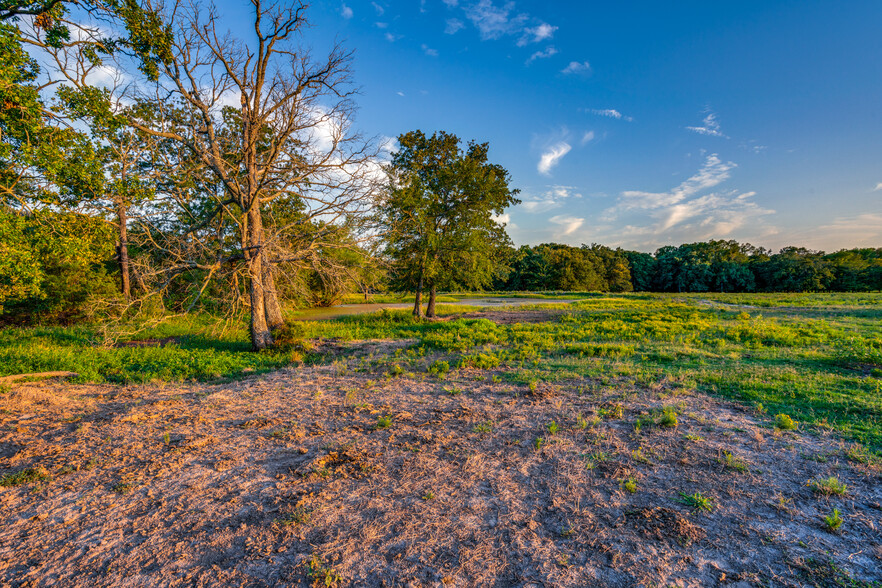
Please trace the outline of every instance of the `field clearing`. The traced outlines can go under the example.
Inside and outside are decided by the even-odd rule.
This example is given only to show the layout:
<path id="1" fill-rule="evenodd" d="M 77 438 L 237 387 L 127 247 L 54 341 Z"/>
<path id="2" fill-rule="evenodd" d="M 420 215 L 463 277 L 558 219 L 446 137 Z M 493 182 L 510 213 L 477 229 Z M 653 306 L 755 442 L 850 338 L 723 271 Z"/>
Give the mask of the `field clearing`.
<path id="1" fill-rule="evenodd" d="M 77 382 L 21 381 L 5 385 L 0 401 L 0 583 L 15 586 L 217 585 L 518 586 L 707 586 L 880 586 L 882 562 L 882 430 L 880 294 L 849 295 L 762 306 L 762 297 L 594 295 L 573 303 L 486 310 L 445 307 L 442 320 L 414 321 L 406 311 L 390 311 L 319 322 L 297 322 L 282 333 L 280 350 L 251 355 L 234 340 L 238 333 L 183 335 L 173 323 L 112 348 L 89 346 L 87 330 L 5 330 L 3 354 L 17 364 L 3 373 L 67 369 L 84 374 Z M 68 362 L 25 363 L 51 351 Z M 170 378 L 159 371 L 168 363 L 179 366 Z M 89 373 L 86 358 L 104 358 Z"/>

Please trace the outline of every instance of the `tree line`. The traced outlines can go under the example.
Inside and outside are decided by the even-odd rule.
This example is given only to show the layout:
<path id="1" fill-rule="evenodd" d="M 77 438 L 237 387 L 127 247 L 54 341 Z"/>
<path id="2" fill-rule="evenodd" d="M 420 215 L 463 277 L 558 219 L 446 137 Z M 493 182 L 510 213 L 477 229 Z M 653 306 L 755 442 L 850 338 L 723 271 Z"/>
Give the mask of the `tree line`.
<path id="1" fill-rule="evenodd" d="M 247 315 L 253 349 L 270 347 L 287 305 L 331 305 L 347 293 L 414 292 L 414 314 L 433 316 L 438 292 L 455 290 L 688 291 L 797 291 L 881 289 L 880 249 L 857 249 L 829 254 L 789 247 L 777 253 L 727 240 L 660 248 L 654 255 L 593 244 L 575 247 L 553 243 L 515 248 L 499 219 L 518 199 L 508 170 L 490 160 L 488 145 L 441 131 L 429 135 L 418 130 L 399 135 L 396 150 L 383 160 L 378 144 L 353 128 L 357 91 L 352 79 L 351 53 L 337 45 L 322 53 L 304 43 L 307 4 L 250 2 L 252 19 L 244 38 L 225 33 L 214 5 L 184 0 L 156 3 L 151 0 L 0 0 L 0 273 L 0 320 L 10 322 L 136 319 L 195 310 Z"/>

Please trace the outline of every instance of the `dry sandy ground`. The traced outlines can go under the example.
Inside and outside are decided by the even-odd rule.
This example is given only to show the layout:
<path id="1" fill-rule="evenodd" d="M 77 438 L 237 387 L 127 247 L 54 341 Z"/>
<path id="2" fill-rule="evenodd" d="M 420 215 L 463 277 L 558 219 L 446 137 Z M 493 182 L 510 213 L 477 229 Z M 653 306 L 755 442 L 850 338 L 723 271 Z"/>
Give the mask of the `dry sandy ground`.
<path id="1" fill-rule="evenodd" d="M 502 371 L 459 370 L 443 381 L 416 370 L 394 378 L 375 360 L 391 352 L 389 346 L 360 344 L 359 353 L 325 366 L 302 366 L 222 385 L 83 386 L 52 382 L 18 384 L 0 398 L 0 476 L 35 467 L 50 479 L 0 489 L 0 585 L 7 586 L 679 586 L 834 586 L 848 578 L 865 583 L 882 579 L 882 487 L 879 470 L 846 460 L 846 446 L 834 439 L 776 432 L 755 415 L 664 381 L 645 389 L 581 380 L 530 389 L 491 377 Z M 661 406 L 677 406 L 678 427 L 634 426 L 636 419 L 649 420 Z M 846 496 L 820 496 L 807 483 L 834 475 L 848 487 Z M 712 513 L 699 511 L 684 503 L 682 493 L 711 497 Z M 827 530 L 822 518 L 836 508 L 844 521 L 836 534 Z M 744 473 L 723 463 L 727 452 L 748 469 Z"/>

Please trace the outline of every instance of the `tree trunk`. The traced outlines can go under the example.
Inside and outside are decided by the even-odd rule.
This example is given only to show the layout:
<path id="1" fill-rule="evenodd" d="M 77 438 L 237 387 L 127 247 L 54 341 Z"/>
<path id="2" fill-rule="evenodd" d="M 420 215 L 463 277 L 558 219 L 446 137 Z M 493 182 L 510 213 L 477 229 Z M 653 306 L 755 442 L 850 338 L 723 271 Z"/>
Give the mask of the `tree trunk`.
<path id="1" fill-rule="evenodd" d="M 419 319 L 422 315 L 422 311 L 421 307 L 423 284 L 423 279 L 421 276 L 415 293 L 415 301 L 413 311 L 413 316 Z"/>
<path id="2" fill-rule="evenodd" d="M 248 212 L 248 247 L 247 251 L 251 309 L 250 333 L 253 351 L 257 351 L 265 349 L 273 344 L 273 340 L 267 322 L 266 305 L 264 283 L 264 275 L 262 245 L 263 229 L 259 208 L 256 204 Z"/>
<path id="3" fill-rule="evenodd" d="M 127 210 L 125 204 L 120 203 L 117 210 L 119 243 L 117 248 L 119 265 L 121 276 L 121 292 L 127 301 L 131 298 L 130 274 L 128 253 L 127 246 Z"/>
<path id="4" fill-rule="evenodd" d="M 435 318 L 436 316 L 435 308 L 436 298 L 436 287 L 433 285 L 430 290 L 428 303 L 426 311 L 426 317 L 431 318 Z"/>
<path id="5" fill-rule="evenodd" d="M 282 310 L 276 289 L 272 265 L 264 254 L 262 261 L 263 283 L 266 320 L 269 328 L 273 330 L 284 325 L 284 319 Z"/>

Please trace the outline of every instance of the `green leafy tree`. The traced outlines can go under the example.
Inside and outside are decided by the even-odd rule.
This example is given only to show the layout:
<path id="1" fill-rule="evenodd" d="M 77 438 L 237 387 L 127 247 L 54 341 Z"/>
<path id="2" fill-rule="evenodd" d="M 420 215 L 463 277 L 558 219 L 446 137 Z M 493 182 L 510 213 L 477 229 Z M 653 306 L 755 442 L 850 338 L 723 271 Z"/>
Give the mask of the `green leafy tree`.
<path id="1" fill-rule="evenodd" d="M 393 154 L 391 164 L 387 167 L 388 187 L 379 207 L 380 221 L 386 232 L 386 253 L 394 260 L 391 279 L 393 288 L 415 292 L 414 316 L 421 316 L 422 293 L 427 289 L 429 294 L 426 316 L 434 317 L 437 288 L 481 289 L 492 284 L 499 264 L 503 262 L 510 242 L 503 226 L 494 219 L 508 207 L 518 203 L 517 192 L 509 187 L 510 175 L 503 167 L 488 161 L 489 144 L 470 142 L 464 151 L 457 136 L 441 131 L 429 137 L 417 129 L 398 138 L 400 149 Z"/>

